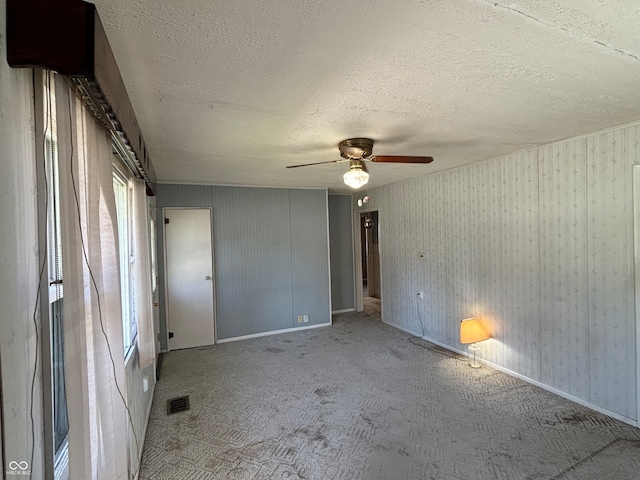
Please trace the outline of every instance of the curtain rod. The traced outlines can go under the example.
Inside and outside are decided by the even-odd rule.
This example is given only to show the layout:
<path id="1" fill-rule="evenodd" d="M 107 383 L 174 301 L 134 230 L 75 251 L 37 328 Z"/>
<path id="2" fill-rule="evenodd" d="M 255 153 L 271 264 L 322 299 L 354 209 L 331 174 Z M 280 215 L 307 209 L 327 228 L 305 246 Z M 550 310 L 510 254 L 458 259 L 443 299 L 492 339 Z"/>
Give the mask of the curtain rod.
<path id="1" fill-rule="evenodd" d="M 43 68 L 52 70 L 67 77 L 76 88 L 85 103 L 99 121 L 111 132 L 114 143 L 135 175 L 145 180 L 148 195 L 156 195 L 157 178 L 132 106 L 119 70 L 94 4 L 78 0 L 6 0 L 7 24 L 7 61 L 12 68 Z"/>

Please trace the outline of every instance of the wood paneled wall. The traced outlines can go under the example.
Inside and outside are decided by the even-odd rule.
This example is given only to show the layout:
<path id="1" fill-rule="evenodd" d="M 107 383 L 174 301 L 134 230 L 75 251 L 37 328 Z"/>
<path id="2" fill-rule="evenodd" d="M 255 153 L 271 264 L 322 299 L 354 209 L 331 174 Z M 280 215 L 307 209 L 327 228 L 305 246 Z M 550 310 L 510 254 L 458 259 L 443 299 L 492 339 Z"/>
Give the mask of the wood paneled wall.
<path id="1" fill-rule="evenodd" d="M 352 200 L 350 195 L 328 195 L 329 219 L 330 256 L 331 278 L 331 303 L 333 311 L 338 311 L 355 309 L 354 249 L 353 240 Z"/>
<path id="2" fill-rule="evenodd" d="M 158 188 L 157 206 L 158 250 L 161 260 L 164 249 L 162 207 L 213 207 L 213 242 L 216 285 L 215 284 L 216 329 L 217 341 L 293 328 L 331 323 L 327 192 L 323 190 L 271 188 L 227 187 L 218 186 L 161 184 Z M 164 347 L 166 333 L 164 287 L 164 264 L 159 261 L 160 327 Z M 297 315 L 309 315 L 309 323 L 297 324 Z"/>

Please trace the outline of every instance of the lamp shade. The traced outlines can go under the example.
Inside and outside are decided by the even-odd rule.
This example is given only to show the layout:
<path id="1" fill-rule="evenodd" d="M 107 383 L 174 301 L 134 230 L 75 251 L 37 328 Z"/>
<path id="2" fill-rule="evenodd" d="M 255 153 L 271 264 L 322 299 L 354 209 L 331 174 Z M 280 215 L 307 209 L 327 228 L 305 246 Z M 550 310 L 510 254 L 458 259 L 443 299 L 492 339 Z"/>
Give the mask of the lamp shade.
<path id="1" fill-rule="evenodd" d="M 482 326 L 478 320 L 473 318 L 461 320 L 460 329 L 460 344 L 470 344 L 486 340 L 490 338 L 490 336 Z"/>

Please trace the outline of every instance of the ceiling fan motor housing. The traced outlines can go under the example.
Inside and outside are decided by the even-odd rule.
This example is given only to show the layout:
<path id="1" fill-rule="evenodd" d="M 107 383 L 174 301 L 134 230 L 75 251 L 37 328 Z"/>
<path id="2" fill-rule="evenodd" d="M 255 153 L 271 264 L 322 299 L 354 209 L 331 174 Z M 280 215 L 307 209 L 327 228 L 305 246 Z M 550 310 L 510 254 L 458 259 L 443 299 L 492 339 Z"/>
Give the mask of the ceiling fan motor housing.
<path id="1" fill-rule="evenodd" d="M 362 160 L 358 159 L 350 159 L 349 164 L 350 171 L 351 170 L 361 170 L 366 172 L 367 170 L 365 164 Z"/>
<path id="2" fill-rule="evenodd" d="M 373 140 L 368 138 L 354 138 L 344 140 L 339 143 L 339 148 L 340 154 L 343 158 L 351 160 L 354 159 L 360 159 L 369 157 L 372 153 L 373 144 Z"/>

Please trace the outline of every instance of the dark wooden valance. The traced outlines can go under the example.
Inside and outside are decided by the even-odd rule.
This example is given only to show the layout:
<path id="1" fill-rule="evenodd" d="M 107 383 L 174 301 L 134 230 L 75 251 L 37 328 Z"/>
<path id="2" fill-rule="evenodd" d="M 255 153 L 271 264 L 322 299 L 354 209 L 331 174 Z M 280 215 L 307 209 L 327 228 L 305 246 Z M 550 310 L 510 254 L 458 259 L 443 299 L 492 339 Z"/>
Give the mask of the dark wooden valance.
<path id="1" fill-rule="evenodd" d="M 7 12 L 7 61 L 12 68 L 33 67 L 49 69 L 68 77 L 92 112 L 111 132 L 114 144 L 136 176 L 145 180 L 148 194 L 153 195 L 156 191 L 156 176 L 143 138 L 121 76 L 98 14 L 94 5 L 80 0 L 6 0 Z"/>

